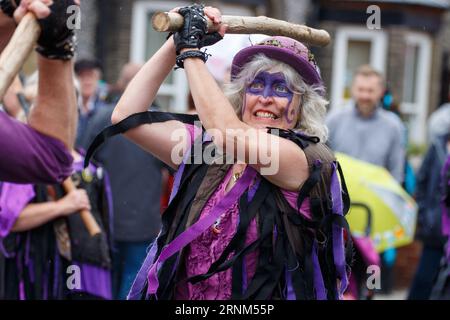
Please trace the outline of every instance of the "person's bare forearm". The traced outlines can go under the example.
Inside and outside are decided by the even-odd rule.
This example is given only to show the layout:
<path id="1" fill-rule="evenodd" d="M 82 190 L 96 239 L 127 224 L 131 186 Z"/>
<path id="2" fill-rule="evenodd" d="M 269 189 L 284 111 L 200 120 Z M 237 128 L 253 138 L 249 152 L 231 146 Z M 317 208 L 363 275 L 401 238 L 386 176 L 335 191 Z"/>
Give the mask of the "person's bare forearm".
<path id="1" fill-rule="evenodd" d="M 152 104 L 161 85 L 165 79 L 169 74 L 174 66 L 176 57 L 175 52 L 175 48 L 172 37 L 170 38 L 141 69 L 136 75 L 130 83 L 116 106 L 112 116 L 113 123 L 116 123 L 133 114 L 148 110 L 148 107 Z"/>
<path id="2" fill-rule="evenodd" d="M 15 223 L 12 229 L 13 232 L 21 232 L 33 229 L 42 225 L 60 216 L 62 211 L 60 203 L 56 201 L 51 201 L 53 202 L 48 202 L 36 204 L 30 204 L 23 210 L 18 218 Z"/>
<path id="3" fill-rule="evenodd" d="M 219 86 L 207 69 L 202 60 L 193 58 L 184 60 L 184 64 L 186 73 L 196 108 L 203 125 L 207 129 L 214 129 L 223 132 L 228 128 L 235 128 L 247 127 L 244 123 L 239 120 L 231 104 L 221 90 Z"/>
<path id="4" fill-rule="evenodd" d="M 41 56 L 38 58 L 39 72 L 39 85 L 38 94 L 34 108 L 30 111 L 29 122 L 30 126 L 42 133 L 60 140 L 70 149 L 73 147 L 76 131 L 77 119 L 76 99 L 73 76 L 73 61 L 53 60 L 47 59 Z"/>

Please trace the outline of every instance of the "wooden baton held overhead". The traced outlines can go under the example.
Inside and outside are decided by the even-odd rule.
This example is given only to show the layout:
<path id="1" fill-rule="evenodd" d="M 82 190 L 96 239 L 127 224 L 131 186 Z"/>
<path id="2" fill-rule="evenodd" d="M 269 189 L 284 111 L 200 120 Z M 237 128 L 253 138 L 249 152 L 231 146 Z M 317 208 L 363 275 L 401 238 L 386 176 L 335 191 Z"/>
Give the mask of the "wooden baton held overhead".
<path id="1" fill-rule="evenodd" d="M 101 230 L 97 222 L 90 211 L 86 210 L 82 210 L 80 213 L 83 222 L 88 231 L 91 236 L 94 236 L 101 233 Z M 64 189 L 67 193 L 77 189 L 76 188 L 71 178 L 72 177 L 68 177 L 63 183 L 63 187 Z"/>
<path id="2" fill-rule="evenodd" d="M 227 34 L 266 34 L 272 36 L 286 36 L 311 45 L 320 46 L 327 46 L 330 42 L 330 36 L 327 31 L 311 28 L 307 26 L 292 23 L 263 16 L 254 17 L 246 16 L 234 16 L 224 15 L 222 18 L 222 24 L 228 24 Z M 171 12 L 156 12 L 152 18 L 152 25 L 155 30 L 161 32 L 174 32 L 180 29 L 183 25 L 183 16 L 177 13 Z M 218 30 L 218 26 L 213 25 L 212 20 L 208 19 L 208 32 L 213 32 Z"/>
<path id="3" fill-rule="evenodd" d="M 0 57 L 0 101 L 2 100 L 6 92 L 28 57 L 35 46 L 41 32 L 40 27 L 35 17 L 32 13 L 28 13 L 20 22 L 7 46 L 3 51 Z"/>

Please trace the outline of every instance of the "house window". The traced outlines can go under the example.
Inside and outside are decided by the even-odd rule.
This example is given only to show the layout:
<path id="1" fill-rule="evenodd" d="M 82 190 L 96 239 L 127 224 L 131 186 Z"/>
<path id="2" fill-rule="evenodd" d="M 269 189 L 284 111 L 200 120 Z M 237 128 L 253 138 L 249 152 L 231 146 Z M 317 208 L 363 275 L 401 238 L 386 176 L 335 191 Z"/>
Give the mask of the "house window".
<path id="1" fill-rule="evenodd" d="M 370 41 L 356 40 L 348 40 L 348 57 L 346 65 L 345 74 L 345 85 L 343 93 L 344 99 L 346 100 L 351 98 L 351 93 L 350 91 L 353 78 L 353 74 L 355 73 L 359 66 L 370 63 L 370 57 L 371 43 Z"/>
<path id="2" fill-rule="evenodd" d="M 409 131 L 409 137 L 412 142 L 419 143 L 425 142 L 426 136 L 426 122 L 430 77 L 431 55 L 431 41 L 428 35 L 417 33 L 410 33 L 405 38 L 406 45 L 405 49 L 404 62 L 403 95 L 401 106 L 401 111 L 407 119 L 407 124 Z"/>
<path id="3" fill-rule="evenodd" d="M 384 74 L 385 70 L 387 50 L 387 35 L 382 31 L 368 30 L 364 28 L 354 27 L 342 27 L 337 30 L 333 58 L 333 68 L 331 88 L 331 108 L 341 107 L 346 104 L 351 97 L 350 91 L 354 73 L 358 67 L 364 64 L 368 64 Z"/>
<path id="4" fill-rule="evenodd" d="M 416 90 L 416 82 L 418 70 L 418 62 L 420 47 L 416 44 L 408 44 L 405 49 L 405 66 L 403 86 L 403 99 L 402 101 L 406 103 L 413 104 L 417 102 L 417 95 L 415 94 Z"/>
<path id="5" fill-rule="evenodd" d="M 167 33 L 157 32 L 151 27 L 151 21 L 152 17 L 155 12 L 152 11 L 147 13 L 147 22 L 149 26 L 146 28 L 145 41 L 145 60 L 147 60 L 158 51 L 162 44 L 166 41 Z M 174 73 L 173 70 L 165 80 L 163 84 L 169 85 L 174 83 Z"/>

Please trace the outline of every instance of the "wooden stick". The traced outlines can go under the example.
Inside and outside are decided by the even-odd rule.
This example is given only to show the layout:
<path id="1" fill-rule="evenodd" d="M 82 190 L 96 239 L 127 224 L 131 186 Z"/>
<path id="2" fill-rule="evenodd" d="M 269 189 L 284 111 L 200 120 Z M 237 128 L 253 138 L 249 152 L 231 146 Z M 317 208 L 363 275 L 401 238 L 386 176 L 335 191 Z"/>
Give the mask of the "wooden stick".
<path id="1" fill-rule="evenodd" d="M 228 25 L 227 33 L 232 34 L 266 34 L 272 36 L 286 36 L 311 45 L 322 46 L 327 46 L 330 42 L 330 35 L 324 30 L 313 29 L 304 25 L 295 24 L 263 16 L 254 17 L 244 16 L 230 16 L 224 15 L 221 22 Z M 180 29 L 183 25 L 183 18 L 180 14 L 171 12 L 156 12 L 152 18 L 152 25 L 155 30 L 161 32 L 174 32 Z M 211 20 L 207 18 L 208 24 L 208 32 L 213 32 L 218 30 L 218 25 L 214 26 Z"/>
<path id="2" fill-rule="evenodd" d="M 40 27 L 35 17 L 32 13 L 28 13 L 20 22 L 7 46 L 2 53 L 0 57 L 0 101 L 2 100 L 5 94 L 34 47 L 40 34 Z"/>
<path id="3" fill-rule="evenodd" d="M 86 210 L 82 210 L 80 213 L 82 220 L 88 231 L 91 236 L 94 236 L 101 233 L 101 230 L 97 222 L 90 211 Z M 63 187 L 67 193 L 77 189 L 76 188 L 71 178 L 69 176 L 63 183 Z"/>

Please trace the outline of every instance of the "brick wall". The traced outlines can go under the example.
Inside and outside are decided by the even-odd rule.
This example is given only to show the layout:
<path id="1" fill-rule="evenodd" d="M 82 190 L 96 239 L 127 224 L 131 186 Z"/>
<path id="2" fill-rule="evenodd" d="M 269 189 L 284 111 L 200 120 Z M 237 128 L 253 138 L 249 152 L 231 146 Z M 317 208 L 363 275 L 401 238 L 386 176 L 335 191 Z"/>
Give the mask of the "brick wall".
<path id="1" fill-rule="evenodd" d="M 450 58 L 447 65 L 443 65 L 443 56 L 445 53 L 450 54 L 450 10 L 447 13 L 443 15 L 442 22 L 443 27 L 437 35 L 434 44 L 435 49 L 434 54 L 434 62 L 432 71 L 431 88 L 431 97 L 430 101 L 429 114 L 430 114 L 436 109 L 440 106 L 441 90 L 444 90 L 442 80 L 442 74 L 443 70 L 450 70 Z"/>
<path id="2" fill-rule="evenodd" d="M 331 39 L 331 43 L 325 47 L 317 48 L 312 48 L 312 51 L 314 54 L 321 71 L 321 75 L 327 90 L 328 95 L 332 94 L 331 93 L 331 88 L 333 60 L 334 45 L 334 41 L 337 28 L 340 24 L 336 22 L 328 21 L 322 21 L 317 27 L 317 28 L 326 30 L 330 35 Z"/>
<path id="3" fill-rule="evenodd" d="M 439 33 L 437 34 L 433 43 L 433 60 L 430 78 L 430 93 L 429 106 L 428 110 L 430 115 L 440 104 L 440 99 L 442 87 L 442 72 L 445 68 L 450 69 L 450 59 L 448 67 L 443 65 L 443 56 L 445 52 L 450 52 L 450 10 L 442 16 L 442 27 Z"/>
<path id="4" fill-rule="evenodd" d="M 403 91 L 404 67 L 405 45 L 405 35 L 409 29 L 405 28 L 396 26 L 395 27 L 391 27 L 386 30 L 388 34 L 388 51 L 386 71 L 386 77 L 387 83 L 393 94 L 395 101 L 400 102 L 402 101 Z"/>
<path id="5" fill-rule="evenodd" d="M 397 257 L 396 262 L 394 268 L 394 289 L 406 289 L 410 288 L 413 279 L 417 268 L 421 253 L 422 245 L 420 241 L 416 241 L 411 244 L 407 246 L 402 247 L 397 249 Z"/>
<path id="6" fill-rule="evenodd" d="M 100 30 L 97 34 L 98 57 L 103 61 L 104 69 L 104 77 L 107 82 L 115 82 L 123 65 L 128 62 L 130 58 L 129 54 L 130 50 L 131 31 L 132 9 L 134 0 L 122 1 L 124 0 L 98 0 L 101 17 L 99 23 Z M 101 39 L 98 38 L 101 34 Z"/>

